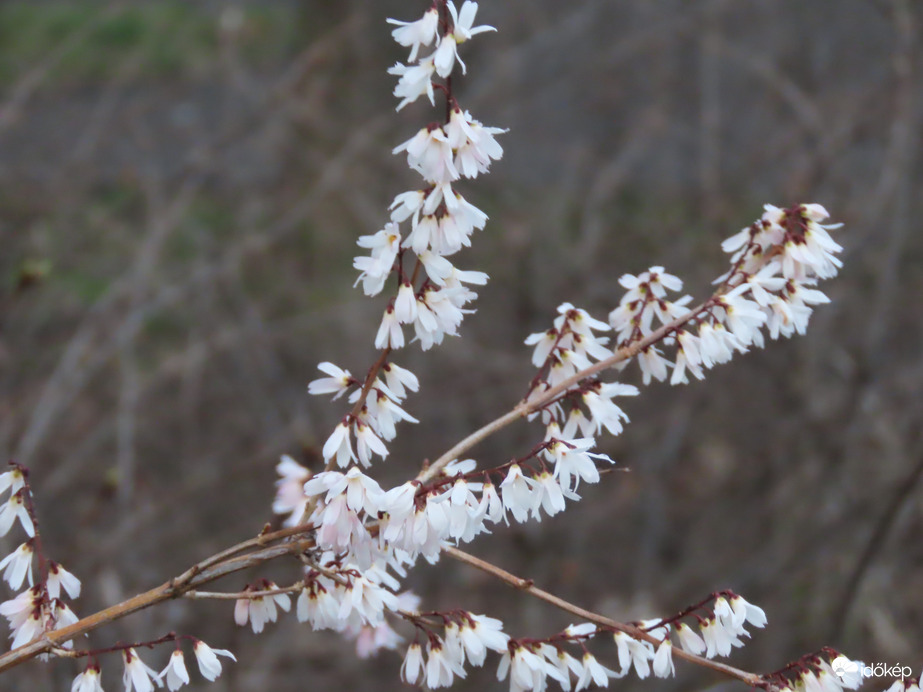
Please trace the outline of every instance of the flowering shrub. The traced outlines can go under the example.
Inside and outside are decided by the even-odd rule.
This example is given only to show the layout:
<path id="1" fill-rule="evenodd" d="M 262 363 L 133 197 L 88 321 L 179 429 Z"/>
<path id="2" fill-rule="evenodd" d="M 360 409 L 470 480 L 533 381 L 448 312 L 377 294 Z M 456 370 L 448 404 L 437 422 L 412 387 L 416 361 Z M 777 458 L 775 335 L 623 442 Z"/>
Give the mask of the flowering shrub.
<path id="1" fill-rule="evenodd" d="M 493 530 L 556 515 L 578 500 L 581 483 L 596 484 L 615 462 L 595 449 L 602 434 L 619 435 L 628 420 L 618 400 L 640 394 L 637 387 L 611 379 L 636 362 L 645 386 L 654 379 L 678 385 L 771 340 L 805 333 L 813 308 L 829 301 L 817 282 L 834 277 L 841 265 L 826 211 L 820 204 L 767 205 L 760 218 L 722 243 L 730 264 L 710 295 L 697 301 L 682 292 L 684 282 L 658 265 L 619 280 L 626 292 L 604 321 L 564 302 L 546 331 L 526 336 L 536 371 L 522 400 L 504 415 L 466 437 L 400 485 L 383 489 L 372 470 L 387 458 L 400 423 L 418 424 L 410 397 L 421 388 L 417 376 L 396 362 L 401 349 L 418 346 L 426 351 L 458 333 L 488 275 L 456 266 L 453 260 L 487 224 L 487 216 L 461 193 L 463 179 L 479 179 L 504 152 L 497 138 L 507 130 L 483 125 L 455 99 L 451 77 L 467 70 L 458 50 L 469 38 L 496 29 L 475 23 L 478 3 L 438 0 L 415 22 L 391 20 L 395 42 L 410 50 L 407 61 L 391 67 L 399 110 L 424 98 L 446 112 L 394 149 L 423 180 L 418 189 L 397 193 L 384 228 L 357 240 L 364 253 L 355 258 L 356 282 L 367 296 L 388 296 L 373 342 L 380 355 L 362 378 L 332 361 L 317 365 L 324 376 L 309 383 L 310 395 L 330 395 L 344 413 L 323 445 L 324 468 L 312 471 L 286 456 L 280 461 L 274 512 L 285 516 L 282 530 L 265 532 L 206 559 L 150 591 L 81 620 L 68 603 L 80 595 L 81 582 L 44 552 L 27 469 L 15 464 L 0 476 L 0 492 L 8 495 L 0 511 L 0 536 L 18 524 L 28 539 L 0 562 L 3 578 L 17 594 L 0 605 L 11 631 L 11 651 L 0 657 L 0 672 L 33 658 L 73 658 L 83 662 L 71 692 L 99 692 L 102 663 L 121 655 L 125 690 L 178 689 L 191 682 L 184 656 L 191 649 L 202 677 L 214 681 L 233 652 L 213 648 L 193 636 L 174 632 L 149 640 L 84 650 L 81 635 L 132 612 L 178 597 L 234 600 L 233 620 L 259 634 L 285 611 L 317 630 L 332 630 L 353 641 L 360 657 L 388 648 L 403 652 L 399 675 L 408 683 L 442 688 L 489 662 L 513 690 L 542 690 L 552 681 L 565 691 L 608 685 L 611 678 L 676 676 L 674 657 L 763 689 L 842 690 L 860 686 L 859 666 L 828 647 L 767 674 L 750 673 L 720 662 L 768 621 L 763 610 L 731 590 L 717 591 L 675 614 L 625 624 L 585 610 L 458 548 Z M 430 611 L 401 583 L 421 558 L 433 564 L 444 558 L 462 561 L 572 614 L 577 622 L 557 633 L 510 633 L 498 618 L 461 609 Z M 535 444 L 505 463 L 468 457 L 476 442 L 521 419 L 534 422 Z M 201 587 L 224 576 L 282 557 L 292 559 L 291 584 L 259 579 L 232 593 L 206 592 Z M 173 643 L 173 650 L 161 671 L 144 663 L 137 650 Z M 597 659 L 586 643 L 609 639 L 608 654 Z M 920 690 L 916 679 L 896 681 L 891 690 Z"/>

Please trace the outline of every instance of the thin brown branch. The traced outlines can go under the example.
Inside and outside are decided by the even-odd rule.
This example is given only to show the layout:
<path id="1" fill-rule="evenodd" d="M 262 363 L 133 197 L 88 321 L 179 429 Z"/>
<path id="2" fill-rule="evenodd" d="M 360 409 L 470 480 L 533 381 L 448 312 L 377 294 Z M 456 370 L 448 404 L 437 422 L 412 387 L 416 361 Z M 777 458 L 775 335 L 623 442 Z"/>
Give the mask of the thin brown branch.
<path id="1" fill-rule="evenodd" d="M 104 625 L 165 601 L 183 596 L 192 589 L 229 575 L 286 555 L 296 555 L 314 547 L 314 539 L 303 539 L 260 548 L 246 554 L 214 562 L 214 556 L 195 565 L 181 575 L 145 592 L 86 617 L 67 627 L 49 632 L 31 642 L 0 656 L 0 674 L 41 654 L 49 652 L 68 641 L 95 630 Z M 304 525 L 266 534 L 228 549 L 225 553 L 243 550 L 242 546 L 254 543 L 258 546 L 264 543 L 280 539 L 306 531 Z"/>
<path id="2" fill-rule="evenodd" d="M 290 586 L 257 591 L 225 592 L 215 592 L 195 590 L 189 591 L 183 594 L 183 597 L 194 600 L 210 599 L 219 600 L 251 600 L 259 598 L 269 597 L 299 592 L 304 588 L 304 583 L 298 583 Z"/>
<path id="3" fill-rule="evenodd" d="M 633 625 L 619 622 L 580 607 L 535 586 L 533 581 L 515 575 L 493 564 L 453 547 L 445 547 L 444 552 L 452 558 L 476 568 L 492 576 L 529 595 L 544 601 L 583 620 L 622 632 L 636 639 L 658 645 L 662 641 Z M 687 652 L 678 647 L 673 647 L 673 655 L 677 657 L 743 682 L 751 687 L 765 689 L 769 692 L 778 691 L 777 687 L 770 685 L 760 676 L 740 669 Z"/>
<path id="4" fill-rule="evenodd" d="M 417 475 L 417 480 L 425 483 L 436 475 L 450 462 L 457 459 L 473 446 L 515 421 L 537 411 L 576 384 L 585 379 L 601 372 L 633 357 L 642 350 L 666 337 L 670 333 L 696 317 L 711 304 L 709 299 L 678 318 L 656 330 L 646 337 L 624 348 L 619 349 L 611 356 L 575 374 L 546 391 L 542 396 L 527 402 L 520 402 L 510 411 L 473 432 L 443 454 Z"/>

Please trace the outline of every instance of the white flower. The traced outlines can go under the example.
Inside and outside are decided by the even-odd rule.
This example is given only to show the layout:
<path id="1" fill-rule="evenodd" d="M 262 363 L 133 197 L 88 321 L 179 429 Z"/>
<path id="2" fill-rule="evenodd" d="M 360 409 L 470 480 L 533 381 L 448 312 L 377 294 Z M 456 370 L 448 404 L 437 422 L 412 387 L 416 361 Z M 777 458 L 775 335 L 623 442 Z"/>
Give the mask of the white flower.
<path id="1" fill-rule="evenodd" d="M 387 447 L 384 444 L 375 434 L 372 429 L 361 420 L 356 423 L 357 455 L 360 462 L 365 468 L 371 466 L 371 455 L 375 454 L 379 456 L 383 459 L 387 457 L 388 453 Z"/>
<path id="2" fill-rule="evenodd" d="M 394 305 L 396 316 L 400 324 L 408 324 L 413 322 L 416 318 L 416 300 L 413 286 L 405 279 L 399 289 Z"/>
<path id="3" fill-rule="evenodd" d="M 342 478 L 341 482 L 331 488 L 327 495 L 328 499 L 345 490 L 347 501 L 347 506 L 354 511 L 362 511 L 374 518 L 379 510 L 379 503 L 383 493 L 378 483 L 370 477 L 365 475 L 356 467 L 352 467 Z"/>
<path id="4" fill-rule="evenodd" d="M 375 339 L 375 347 L 380 350 L 387 348 L 395 349 L 404 347 L 404 337 L 400 322 L 395 313 L 393 305 L 389 304 L 384 313 L 383 318 Z"/>
<path id="5" fill-rule="evenodd" d="M 653 671 L 655 676 L 665 678 L 675 675 L 675 669 L 672 657 L 672 644 L 669 639 L 665 639 L 657 649 L 653 661 Z"/>
<path id="6" fill-rule="evenodd" d="M 5 557 L 0 563 L 0 570 L 3 570 L 3 579 L 7 581 L 11 589 L 20 589 L 24 579 L 28 577 L 29 586 L 33 586 L 32 567 L 32 560 L 34 553 L 31 539 L 22 544 L 14 551 Z"/>
<path id="7" fill-rule="evenodd" d="M 193 649 L 198 663 L 201 674 L 209 681 L 214 681 L 220 674 L 222 670 L 222 666 L 217 657 L 219 655 L 227 657 L 235 661 L 237 660 L 233 653 L 227 650 L 217 649 L 213 649 L 200 640 L 196 640 Z"/>
<path id="8" fill-rule="evenodd" d="M 729 330 L 743 346 L 754 343 L 758 346 L 762 345 L 761 341 L 758 336 L 759 329 L 766 322 L 766 315 L 756 302 L 747 299 L 742 296 L 749 288 L 748 284 L 743 284 L 721 297 L 718 302 L 724 309 Z"/>
<path id="9" fill-rule="evenodd" d="M 349 370 L 342 369 L 330 362 L 322 362 L 316 367 L 320 370 L 330 376 L 329 377 L 316 379 L 308 384 L 308 392 L 313 395 L 317 395 L 331 393 L 335 393 L 334 400 L 343 395 L 354 381 Z"/>
<path id="10" fill-rule="evenodd" d="M 637 387 L 616 383 L 600 384 L 597 391 L 590 390 L 583 394 L 583 400 L 589 410 L 596 428 L 597 435 L 604 426 L 612 435 L 619 435 L 623 429 L 622 421 L 628 422 L 628 416 L 615 404 L 610 399 L 615 396 L 634 396 L 638 394 Z"/>
<path id="11" fill-rule="evenodd" d="M 290 610 L 291 604 L 289 596 L 283 593 L 270 596 L 262 596 L 238 599 L 235 606 L 235 620 L 238 625 L 245 626 L 249 618 L 252 629 L 257 634 L 261 632 L 267 622 L 275 622 L 278 616 L 277 611 L 277 606 L 286 612 Z M 264 581 L 263 590 L 271 591 L 279 588 L 272 582 Z"/>
<path id="12" fill-rule="evenodd" d="M 392 150 L 393 155 L 403 151 L 407 151 L 407 162 L 409 167 L 419 173 L 427 182 L 436 183 L 459 179 L 459 173 L 454 164 L 452 147 L 449 143 L 448 137 L 441 127 L 432 126 L 422 129 L 415 135 Z"/>
<path id="13" fill-rule="evenodd" d="M 9 471 L 0 473 L 0 495 L 10 489 L 13 496 L 25 485 L 25 478 L 20 468 L 15 467 Z"/>
<path id="14" fill-rule="evenodd" d="M 732 647 L 732 643 L 730 635 L 717 618 L 713 617 L 701 625 L 701 631 L 706 647 L 706 658 L 713 658 L 717 655 L 722 656 L 726 656 L 730 654 Z"/>
<path id="15" fill-rule="evenodd" d="M 450 114 L 449 122 L 445 127 L 449 145 L 455 152 L 455 169 L 467 178 L 475 178 L 478 174 L 487 172 L 491 161 L 502 159 L 503 149 L 495 140 L 494 135 L 504 133 L 508 130 L 492 127 L 486 127 L 456 106 Z"/>
<path id="16" fill-rule="evenodd" d="M 552 328 L 545 332 L 541 332 L 530 334 L 526 339 L 524 343 L 530 346 L 535 346 L 532 358 L 532 364 L 537 368 L 543 365 L 551 353 L 558 340 L 558 331 Z"/>
<path id="17" fill-rule="evenodd" d="M 400 421 L 407 421 L 413 423 L 420 422 L 404 410 L 378 387 L 378 391 L 368 398 L 366 404 L 369 424 L 374 424 L 375 431 L 385 440 L 389 441 L 394 439 L 396 435 L 396 423 Z"/>
<path id="18" fill-rule="evenodd" d="M 71 625 L 79 621 L 79 619 L 73 611 L 62 600 L 55 600 L 52 619 L 53 623 L 53 629 L 61 629 Z M 72 648 L 73 641 L 69 641 L 64 644 L 64 648 Z"/>
<path id="19" fill-rule="evenodd" d="M 584 652 L 581 662 L 583 667 L 583 671 L 579 678 L 575 687 L 575 692 L 583 689 L 587 687 L 592 683 L 598 686 L 604 687 L 608 687 L 608 679 L 611 677 L 620 677 L 617 673 L 601 665 L 596 658 L 588 652 Z"/>
<path id="20" fill-rule="evenodd" d="M 400 77 L 398 84 L 394 87 L 393 96 L 402 99 L 397 108 L 398 112 L 407 105 L 415 101 L 424 94 L 429 98 L 431 105 L 435 105 L 432 77 L 435 71 L 434 54 L 422 59 L 417 65 L 409 66 L 398 63 L 388 69 L 388 73 Z"/>
<path id="21" fill-rule="evenodd" d="M 748 602 L 741 596 L 736 594 L 731 597 L 729 604 L 733 614 L 733 622 L 736 627 L 741 628 L 744 622 L 748 622 L 758 628 L 763 628 L 767 623 L 767 619 L 763 609 Z"/>
<path id="22" fill-rule="evenodd" d="M 476 666 L 482 666 L 485 660 L 487 650 L 502 652 L 506 650 L 509 640 L 509 636 L 502 632 L 503 623 L 498 619 L 466 612 L 466 616 L 461 625 L 459 632 L 459 638 L 469 661 Z"/>
<path id="23" fill-rule="evenodd" d="M 479 4 L 470 0 L 465 0 L 460 11 L 456 13 L 456 9 L 453 2 L 448 2 L 448 8 L 452 16 L 454 25 L 453 34 L 457 43 L 462 43 L 477 34 L 488 31 L 496 31 L 496 27 L 485 25 L 474 27 L 473 25 Z"/>
<path id="24" fill-rule="evenodd" d="M 619 661 L 621 667 L 620 676 L 624 676 L 633 665 L 639 678 L 644 679 L 650 675 L 650 663 L 655 655 L 653 647 L 649 642 L 637 640 L 622 632 L 616 632 L 613 638 L 617 646 Z"/>
<path id="25" fill-rule="evenodd" d="M 520 466 L 514 462 L 510 467 L 506 477 L 500 485 L 501 496 L 504 510 L 511 512 L 515 520 L 521 523 L 526 521 L 530 512 L 541 500 L 541 496 L 537 489 L 538 483 L 530 478 L 525 477 Z"/>
<path id="26" fill-rule="evenodd" d="M 575 500 L 580 497 L 570 490 L 562 487 L 558 480 L 549 473 L 543 469 L 534 479 L 536 483 L 536 491 L 540 496 L 533 509 L 533 518 L 540 520 L 539 507 L 543 509 L 550 517 L 566 509 L 565 497 Z"/>
<path id="27" fill-rule="evenodd" d="M 458 55 L 457 48 L 457 42 L 453 34 L 446 34 L 442 39 L 433 55 L 431 56 L 434 62 L 435 72 L 442 78 L 448 77 L 454 67 L 456 58 L 462 66 L 462 73 L 464 74 L 466 70 L 466 66 Z M 450 1 L 449 6 L 453 6 Z"/>
<path id="28" fill-rule="evenodd" d="M 415 640 L 408 648 L 401 669 L 401 676 L 403 680 L 409 684 L 414 685 L 421 679 L 425 664 L 421 645 Z"/>
<path id="29" fill-rule="evenodd" d="M 158 675 L 155 671 L 141 661 L 133 647 L 123 651 L 123 659 L 125 666 L 123 677 L 123 683 L 125 686 L 125 692 L 132 692 L 133 688 L 137 692 L 151 692 L 154 688 L 154 684 L 158 687 L 163 687 Z"/>
<path id="30" fill-rule="evenodd" d="M 166 683 L 168 689 L 174 692 L 184 685 L 190 683 L 190 678 L 186 668 L 183 653 L 179 648 L 173 651 L 166 667 L 162 670 L 158 676 L 161 680 L 165 679 Z"/>
<path id="31" fill-rule="evenodd" d="M 290 514 L 284 522 L 284 526 L 294 526 L 299 522 L 305 511 L 307 504 L 307 498 L 303 491 L 304 483 L 311 477 L 310 470 L 297 463 L 291 456 L 283 455 L 275 471 L 282 477 L 276 481 L 276 493 L 271 510 L 277 514 Z"/>
<path id="32" fill-rule="evenodd" d="M 24 591 L 13 598 L 0 603 L 0 615 L 8 619 L 11 630 L 16 631 L 29 617 L 33 611 L 40 610 L 44 600 L 44 590 L 41 584 Z"/>
<path id="33" fill-rule="evenodd" d="M 321 584 L 319 579 L 315 579 L 300 592 L 296 605 L 296 617 L 301 622 L 310 622 L 314 630 L 332 628 L 338 624 L 339 604 L 330 592 Z"/>
<path id="34" fill-rule="evenodd" d="M 408 58 L 408 62 L 413 62 L 416 58 L 420 47 L 431 44 L 436 38 L 438 23 L 438 13 L 435 7 L 431 7 L 420 19 L 413 22 L 404 22 L 389 18 L 385 21 L 399 27 L 392 31 L 392 36 L 397 43 L 406 47 L 411 47 L 411 52 Z"/>
<path id="35" fill-rule="evenodd" d="M 417 377 L 410 371 L 393 363 L 386 363 L 382 368 L 387 385 L 399 400 L 406 397 L 405 387 L 411 391 L 417 392 L 419 388 L 419 382 Z"/>
<path id="36" fill-rule="evenodd" d="M 674 628 L 680 641 L 681 647 L 686 651 L 697 655 L 703 653 L 706 649 L 705 643 L 697 633 L 684 623 L 681 623 Z"/>
<path id="37" fill-rule="evenodd" d="M 47 585 L 48 592 L 50 599 L 58 599 L 60 596 L 61 588 L 63 588 L 70 598 L 75 598 L 79 597 L 81 589 L 81 583 L 79 579 L 56 562 L 50 560 L 49 567 Z"/>
<path id="38" fill-rule="evenodd" d="M 5 536 L 11 528 L 14 522 L 18 519 L 23 529 L 29 537 L 34 536 L 34 528 L 33 523 L 27 511 L 23 497 L 24 490 L 20 489 L 15 492 L 7 502 L 0 507 L 0 536 Z"/>
<path id="39" fill-rule="evenodd" d="M 317 509 L 311 519 L 316 524 L 320 524 L 317 534 L 317 542 L 322 548 L 332 550 L 357 549 L 369 539 L 368 533 L 356 512 L 348 508 L 346 496 L 341 494 Z"/>
<path id="40" fill-rule="evenodd" d="M 329 461 L 335 457 L 337 465 L 343 468 L 349 465 L 350 461 L 357 459 L 351 445 L 349 425 L 345 417 L 336 427 L 325 443 L 322 452 L 324 458 Z"/>
<path id="41" fill-rule="evenodd" d="M 426 663 L 426 685 L 431 689 L 451 686 L 455 676 L 466 678 L 466 673 L 460 662 L 438 641 L 430 641 L 427 648 L 428 652 L 428 659 Z"/>
<path id="42" fill-rule="evenodd" d="M 383 289 L 385 281 L 391 272 L 401 244 L 401 238 L 396 221 L 400 221 L 404 218 L 394 218 L 398 210 L 392 213 L 392 222 L 386 224 L 385 228 L 370 236 L 361 236 L 356 243 L 361 247 L 372 249 L 370 257 L 361 256 L 354 259 L 353 266 L 361 272 L 356 283 L 362 281 L 364 293 L 369 296 L 376 295 Z M 399 196 L 392 205 L 404 206 L 404 200 L 408 204 L 412 204 L 411 199 L 414 193 L 410 192 Z"/>
<path id="43" fill-rule="evenodd" d="M 389 208 L 392 222 L 401 222 L 413 216 L 412 225 L 416 227 L 419 215 L 427 196 L 427 192 L 422 190 L 406 191 L 396 196 Z"/>
<path id="44" fill-rule="evenodd" d="M 439 286 L 445 286 L 448 278 L 452 273 L 454 268 L 450 261 L 444 257 L 436 255 L 428 250 L 424 250 L 419 256 L 419 260 L 423 265 L 430 279 Z"/>
<path id="45" fill-rule="evenodd" d="M 88 668 L 83 672 L 76 676 L 72 684 L 71 692 L 103 692 L 100 677 L 100 669 L 95 665 Z"/>
<path id="46" fill-rule="evenodd" d="M 554 475 L 558 478 L 562 488 L 568 491 L 576 490 L 580 479 L 590 483 L 597 483 L 601 479 L 594 458 L 610 463 L 614 463 L 608 456 L 588 452 L 595 444 L 594 438 L 579 438 L 570 440 L 554 440 L 547 449 L 547 457 L 555 463 Z M 571 477 L 574 477 L 573 487 L 571 483 Z"/>
<path id="47" fill-rule="evenodd" d="M 524 692 L 528 690 L 540 691 L 545 689 L 546 683 L 546 677 L 551 677 L 563 684 L 569 683 L 566 673 L 562 673 L 556 663 L 551 663 L 545 660 L 544 656 L 517 644 L 512 654 L 508 649 L 504 652 L 497 670 L 497 680 L 503 680 L 510 674 L 510 692 Z"/>
<path id="48" fill-rule="evenodd" d="M 496 488 L 492 482 L 488 481 L 482 487 L 481 506 L 484 511 L 484 516 L 493 523 L 506 522 L 506 509 L 498 493 Z"/>
<path id="49" fill-rule="evenodd" d="M 456 540 L 463 536 L 466 532 L 472 511 L 478 509 L 478 501 L 468 484 L 463 478 L 458 478 L 454 483 L 443 495 L 440 499 L 445 499 L 447 506 L 446 511 L 449 523 L 447 535 Z"/>

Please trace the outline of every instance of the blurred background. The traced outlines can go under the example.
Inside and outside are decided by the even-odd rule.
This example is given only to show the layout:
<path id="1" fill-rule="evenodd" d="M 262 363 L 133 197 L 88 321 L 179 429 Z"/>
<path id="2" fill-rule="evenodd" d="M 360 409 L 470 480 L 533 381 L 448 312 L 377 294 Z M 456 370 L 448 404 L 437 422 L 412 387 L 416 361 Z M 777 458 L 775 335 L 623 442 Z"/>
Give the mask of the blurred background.
<path id="1" fill-rule="evenodd" d="M 827 644 L 863 660 L 923 667 L 923 482 L 923 419 L 921 175 L 921 4 L 909 0 L 483 1 L 477 20 L 500 28 L 462 47 L 469 76 L 454 80 L 459 101 L 485 124 L 506 127 L 504 159 L 462 191 L 491 218 L 456 262 L 492 275 L 459 338 L 424 355 L 412 345 L 396 360 L 419 375 L 423 388 L 406 405 L 424 424 L 403 427 L 387 464 L 375 468 L 384 483 L 401 479 L 518 400 L 532 374 L 524 337 L 549 325 L 558 304 L 569 300 L 603 317 L 619 300 L 618 276 L 660 263 L 685 280 L 687 292 L 703 297 L 726 263 L 719 242 L 760 216 L 762 203 L 821 202 L 846 226 L 835 236 L 845 246 L 843 274 L 823 288 L 834 301 L 816 312 L 807 336 L 746 355 L 689 386 L 652 385 L 624 405 L 633 422 L 603 447 L 629 472 L 610 474 L 560 517 L 497 530 L 470 549 L 578 604 L 621 620 L 668 615 L 718 589 L 732 588 L 766 609 L 771 624 L 729 662 L 762 673 Z M 82 616 L 159 583 L 212 552 L 254 535 L 271 516 L 275 464 L 284 452 L 317 469 L 318 449 L 345 408 L 305 393 L 323 359 L 363 374 L 374 358 L 372 340 L 384 302 L 352 289 L 356 237 L 380 229 L 393 196 L 419 181 L 390 150 L 437 115 L 421 102 L 396 113 L 387 68 L 407 53 L 391 41 L 385 17 L 415 20 L 429 4 L 423 0 L 214 2 L 32 2 L 0 4 L 0 452 L 31 467 L 48 551 L 85 582 L 76 610 Z M 194 690 L 400 689 L 398 656 L 390 652 L 357 663 L 352 642 L 310 631 L 289 616 L 259 637 L 233 624 L 230 604 L 182 602 L 151 609 L 90 635 L 91 646 L 155 637 L 175 628 L 239 656 L 215 685 L 195 677 Z M 514 636 L 547 637 L 571 620 L 458 563 L 420 566 L 407 581 L 432 609 L 464 608 L 501 617 Z M 4 678 L 5 689 L 66 689 L 78 666 L 33 662 Z M 501 463 L 531 447 L 542 430 L 521 424 L 474 449 L 481 464 Z M 740 685 L 678 663 L 676 681 L 615 681 L 620 689 L 741 689 Z M 500 689 L 493 659 L 455 689 Z M 219 582 L 231 592 L 260 575 L 293 581 L 291 564 Z M 103 660 L 107 687 L 117 688 L 121 661 Z M 158 650 L 146 658 L 159 671 L 168 654 Z M 600 647 L 600 659 L 614 666 L 615 650 Z M 6 537 L 3 555 L 18 545 L 19 536 Z M 636 368 L 622 379 L 641 384 Z"/>

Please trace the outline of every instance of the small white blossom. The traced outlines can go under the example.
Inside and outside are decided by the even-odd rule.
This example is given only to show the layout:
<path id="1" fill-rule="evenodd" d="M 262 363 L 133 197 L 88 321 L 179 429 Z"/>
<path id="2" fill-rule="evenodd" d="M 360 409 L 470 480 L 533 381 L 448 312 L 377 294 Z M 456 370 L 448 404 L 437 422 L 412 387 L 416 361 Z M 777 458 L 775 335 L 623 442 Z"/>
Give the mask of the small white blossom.
<path id="1" fill-rule="evenodd" d="M 196 640 L 193 648 L 202 676 L 210 681 L 214 681 L 220 674 L 222 670 L 221 662 L 216 658 L 220 655 L 229 658 L 234 661 L 237 660 L 233 653 L 227 650 L 219 649 L 213 649 L 200 640 Z M 286 603 L 288 603 L 287 596 Z"/>
<path id="2" fill-rule="evenodd" d="M 50 561 L 48 571 L 48 576 L 47 583 L 48 594 L 51 599 L 59 599 L 62 587 L 70 598 L 78 598 L 81 591 L 81 583 L 79 579 L 71 573 L 66 570 L 58 563 L 54 561 Z"/>
<path id="3" fill-rule="evenodd" d="M 637 640 L 622 632 L 616 632 L 613 638 L 617 646 L 619 661 L 621 668 L 619 675 L 624 676 L 633 665 L 639 678 L 644 679 L 650 675 L 650 665 L 655 655 L 653 647 L 649 642 Z"/>
<path id="4" fill-rule="evenodd" d="M 658 677 L 666 678 L 675 675 L 675 667 L 672 658 L 672 644 L 669 639 L 665 639 L 658 647 L 654 657 L 652 666 L 654 675 Z"/>
<path id="5" fill-rule="evenodd" d="M 271 510 L 277 514 L 290 514 L 283 523 L 286 526 L 294 526 L 300 521 L 306 509 L 308 499 L 305 495 L 303 490 L 305 482 L 312 476 L 309 470 L 296 462 L 293 458 L 284 454 L 276 468 L 276 472 L 282 477 L 276 481 L 276 493 Z"/>
<path id="6" fill-rule="evenodd" d="M 100 669 L 94 665 L 77 675 L 72 684 L 71 692 L 103 692 L 100 676 Z"/>
<path id="7" fill-rule="evenodd" d="M 529 514 L 541 500 L 541 496 L 537 489 L 537 482 L 525 476 L 518 464 L 514 463 L 510 467 L 506 477 L 499 486 L 504 510 L 511 512 L 515 520 L 521 523 L 527 521 Z"/>
<path id="8" fill-rule="evenodd" d="M 427 648 L 428 656 L 425 669 L 426 677 L 426 685 L 431 689 L 451 686 L 455 677 L 466 678 L 466 673 L 459 660 L 454 657 L 442 643 L 438 641 L 429 641 Z"/>
<path id="9" fill-rule="evenodd" d="M 426 181 L 434 184 L 459 179 L 459 173 L 454 164 L 452 147 L 449 142 L 448 136 L 441 127 L 430 126 L 419 130 L 417 134 L 393 149 L 391 153 L 396 154 L 406 151 L 408 166 L 419 173 Z"/>
<path id="10" fill-rule="evenodd" d="M 432 80 L 436 68 L 434 60 L 434 54 L 420 60 L 418 64 L 411 66 L 398 63 L 388 69 L 388 73 L 400 77 L 398 84 L 394 87 L 393 96 L 402 99 L 396 110 L 400 111 L 407 105 L 415 101 L 421 96 L 425 95 L 429 98 L 431 105 L 435 105 L 434 91 Z"/>
<path id="11" fill-rule="evenodd" d="M 382 320 L 374 342 L 376 348 L 380 350 L 385 348 L 398 349 L 404 346 L 404 337 L 400 321 L 395 313 L 393 305 L 389 305 L 384 312 Z"/>
<path id="12" fill-rule="evenodd" d="M 165 681 L 168 689 L 174 692 L 184 685 L 190 683 L 190 677 L 185 665 L 184 655 L 181 650 L 177 649 L 172 653 L 168 663 L 164 670 L 159 673 L 158 678 Z"/>
<path id="13" fill-rule="evenodd" d="M 14 468 L 9 471 L 0 473 L 0 495 L 10 489 L 11 495 L 15 495 L 25 484 L 25 479 L 22 471 L 18 468 Z"/>
<path id="14" fill-rule="evenodd" d="M 345 417 L 336 427 L 325 443 L 322 452 L 324 458 L 328 461 L 335 458 L 337 465 L 344 469 L 351 461 L 357 460 L 351 445 L 349 426 Z"/>
<path id="15" fill-rule="evenodd" d="M 327 374 L 329 377 L 317 379 L 309 383 L 308 392 L 313 395 L 317 395 L 331 393 L 335 394 L 334 400 L 343 395 L 354 381 L 349 370 L 342 369 L 330 362 L 322 362 L 317 366 L 319 370 Z"/>
<path id="16" fill-rule="evenodd" d="M 502 656 L 497 672 L 497 680 L 503 680 L 510 674 L 510 692 L 524 692 L 528 690 L 540 691 L 545 689 L 547 677 L 551 677 L 563 684 L 569 684 L 567 674 L 561 671 L 556 662 L 548 662 L 544 656 L 518 644 L 512 653 L 507 649 Z"/>
<path id="17" fill-rule="evenodd" d="M 4 558 L 0 563 L 0 570 L 3 570 L 3 578 L 9 585 L 11 589 L 19 589 L 23 583 L 24 579 L 28 578 L 29 587 L 33 585 L 32 568 L 32 560 L 34 553 L 31 539 L 22 544 L 15 550 Z"/>
<path id="18" fill-rule="evenodd" d="M 413 62 L 416 58 L 420 47 L 431 44 L 436 38 L 439 18 L 435 7 L 431 7 L 420 19 L 413 22 L 405 22 L 389 18 L 385 21 L 399 27 L 392 31 L 393 38 L 400 45 L 412 48 L 407 62 Z"/>
<path id="19" fill-rule="evenodd" d="M 503 623 L 498 619 L 482 615 L 467 613 L 461 625 L 459 632 L 459 638 L 469 661 L 476 666 L 483 665 L 488 650 L 499 652 L 505 651 L 510 637 L 502 631 Z"/>
<path id="20" fill-rule="evenodd" d="M 5 536 L 9 531 L 17 519 L 28 536 L 34 536 L 34 528 L 32 520 L 27 511 L 23 497 L 23 488 L 15 492 L 7 502 L 0 506 L 0 536 Z"/>
<path id="21" fill-rule="evenodd" d="M 681 647 L 686 651 L 698 655 L 706 651 L 706 647 L 705 642 L 694 630 L 684 623 L 681 623 L 676 626 L 675 630 L 679 639 Z"/>
<path id="22" fill-rule="evenodd" d="M 403 680 L 409 684 L 414 685 L 421 680 L 425 667 L 425 662 L 423 656 L 422 646 L 416 640 L 408 648 L 401 669 L 401 676 Z"/>
<path id="23" fill-rule="evenodd" d="M 419 389 L 419 382 L 417 377 L 410 371 L 393 363 L 388 362 L 382 368 L 387 385 L 399 400 L 406 398 L 406 393 L 405 388 L 416 393 Z"/>
<path id="24" fill-rule="evenodd" d="M 159 675 L 139 658 L 134 648 L 130 648 L 122 652 L 125 667 L 123 675 L 123 683 L 125 687 L 125 692 L 152 692 L 154 686 L 163 687 Z"/>
<path id="25" fill-rule="evenodd" d="M 601 687 L 608 687 L 608 679 L 614 677 L 622 677 L 615 672 L 601 665 L 596 658 L 588 652 L 584 652 L 581 662 L 583 671 L 578 680 L 574 689 L 577 692 L 588 687 L 591 683 Z"/>
<path id="26" fill-rule="evenodd" d="M 372 249 L 370 257 L 361 256 L 354 259 L 353 266 L 361 272 L 356 283 L 362 282 L 364 294 L 371 296 L 380 293 L 388 276 L 391 272 L 401 244 L 401 238 L 396 221 L 402 220 L 396 209 L 392 214 L 392 222 L 385 224 L 385 228 L 370 236 L 361 236 L 356 243 L 361 247 Z M 399 196 L 392 205 L 402 207 L 406 204 L 412 204 L 411 200 L 416 193 L 410 192 Z"/>

